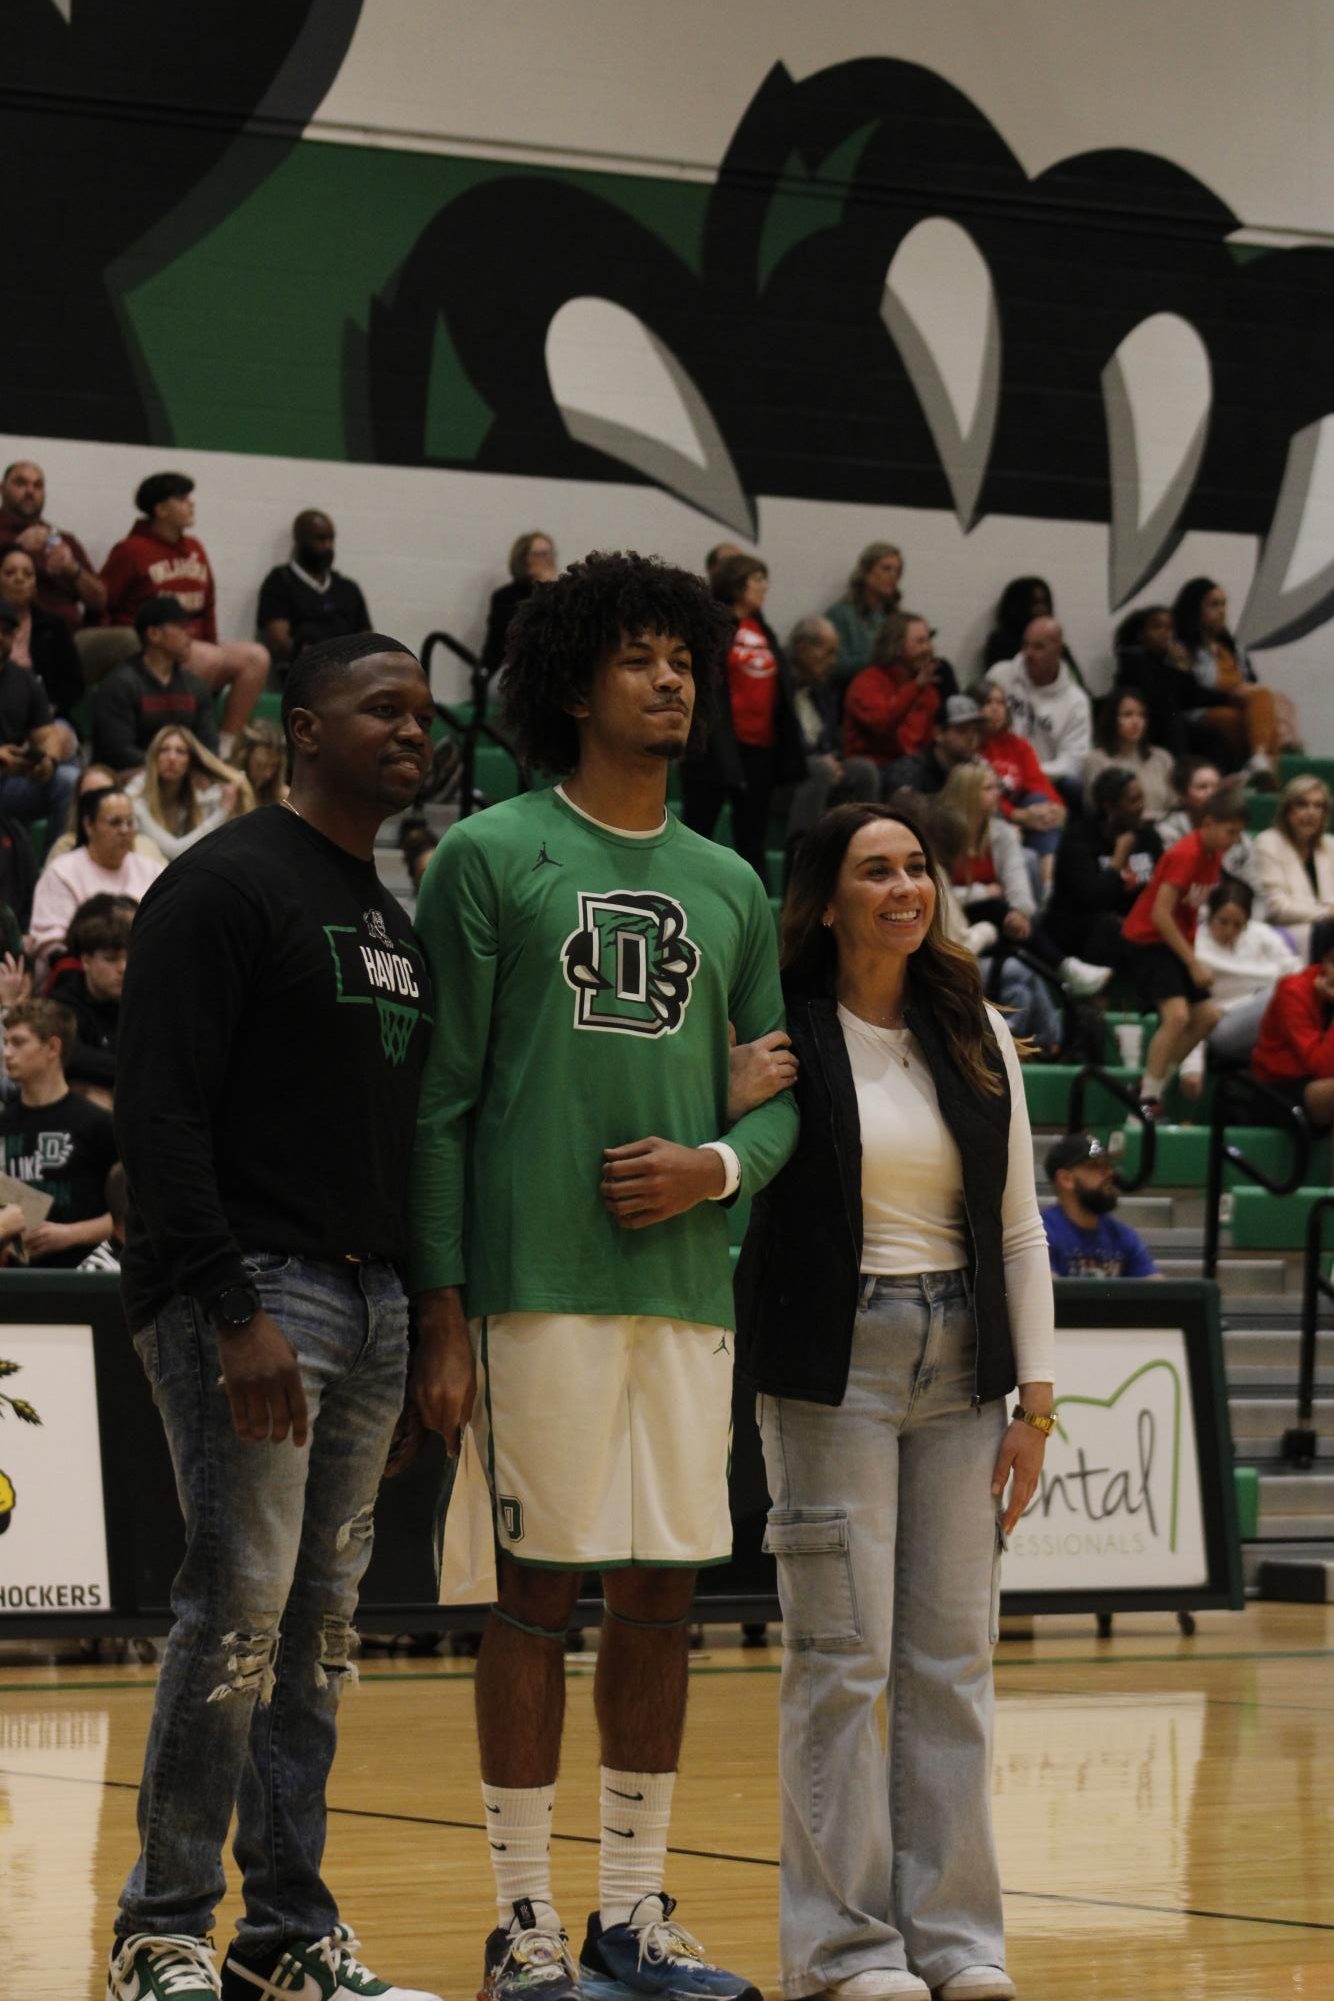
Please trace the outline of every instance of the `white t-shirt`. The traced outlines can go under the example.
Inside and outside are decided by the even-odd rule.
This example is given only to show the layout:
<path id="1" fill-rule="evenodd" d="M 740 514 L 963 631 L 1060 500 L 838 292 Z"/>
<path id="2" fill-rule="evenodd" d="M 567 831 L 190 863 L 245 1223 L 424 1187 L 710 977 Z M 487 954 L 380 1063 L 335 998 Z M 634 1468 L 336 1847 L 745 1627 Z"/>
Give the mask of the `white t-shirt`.
<path id="1" fill-rule="evenodd" d="M 862 1142 L 863 1272 L 877 1276 L 912 1276 L 923 1272 L 965 1269 L 967 1262 L 961 1156 L 940 1114 L 934 1082 L 922 1051 L 909 1030 L 881 1029 L 838 1007 L 856 1092 Z M 1019 1382 L 1052 1381 L 1054 1373 L 1054 1311 L 1049 1258 L 1035 1188 L 1031 1134 L 1021 1069 L 1009 1029 L 995 1009 L 987 1009 L 1005 1063 L 1011 1098 L 1008 1170 L 1002 1212 L 1006 1292 Z"/>

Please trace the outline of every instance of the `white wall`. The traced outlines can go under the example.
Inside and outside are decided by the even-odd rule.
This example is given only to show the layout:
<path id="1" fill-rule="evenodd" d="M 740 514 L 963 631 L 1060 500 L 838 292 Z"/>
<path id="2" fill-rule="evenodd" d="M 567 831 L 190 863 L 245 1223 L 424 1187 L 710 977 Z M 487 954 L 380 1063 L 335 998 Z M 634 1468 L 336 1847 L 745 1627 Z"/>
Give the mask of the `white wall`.
<path id="1" fill-rule="evenodd" d="M 1017 0 L 823 0 L 676 0 L 669 11 L 649 0 L 368 0 L 347 58 L 308 133 L 322 139 L 586 163 L 711 178 L 750 99 L 776 61 L 798 80 L 835 62 L 876 55 L 924 64 L 976 100 L 1032 174 L 1075 152 L 1108 146 L 1160 150 L 1208 183 L 1249 226 L 1324 236 L 1334 232 L 1334 5 L 1322 0 Z"/>
<path id="2" fill-rule="evenodd" d="M 260 579 L 289 550 L 288 524 L 299 508 L 318 505 L 332 513 L 339 531 L 339 566 L 362 583 L 378 626 L 413 646 L 441 625 L 473 644 L 480 642 L 488 593 L 506 579 L 505 556 L 516 533 L 541 525 L 555 535 L 563 561 L 599 547 L 635 547 L 698 568 L 707 547 L 724 535 L 696 511 L 660 492 L 629 485 L 511 478 L 492 475 L 0 437 L 0 460 L 34 455 L 47 469 L 50 518 L 75 530 L 98 562 L 133 520 L 132 492 L 145 473 L 175 465 L 196 477 L 198 526 L 218 578 L 220 633 L 250 637 Z M 762 497 L 759 545 L 772 570 L 769 612 L 779 630 L 838 596 L 859 547 L 875 537 L 900 541 L 907 558 L 906 599 L 939 627 L 939 647 L 968 678 L 1002 584 L 1014 574 L 1035 570 L 1050 578 L 1072 647 L 1095 688 L 1108 680 L 1110 625 L 1105 605 L 1107 530 L 1099 525 L 987 517 L 966 539 L 949 513 Z M 1310 746 L 1334 749 L 1326 689 L 1331 643 L 1322 630 L 1294 646 L 1257 656 L 1263 678 L 1292 694 L 1304 716 Z M 1143 600 L 1170 597 L 1185 578 L 1203 570 L 1217 575 L 1240 605 L 1255 567 L 1254 537 L 1191 534 Z M 436 693 L 444 699 L 462 694 L 463 674 L 437 661 Z"/>

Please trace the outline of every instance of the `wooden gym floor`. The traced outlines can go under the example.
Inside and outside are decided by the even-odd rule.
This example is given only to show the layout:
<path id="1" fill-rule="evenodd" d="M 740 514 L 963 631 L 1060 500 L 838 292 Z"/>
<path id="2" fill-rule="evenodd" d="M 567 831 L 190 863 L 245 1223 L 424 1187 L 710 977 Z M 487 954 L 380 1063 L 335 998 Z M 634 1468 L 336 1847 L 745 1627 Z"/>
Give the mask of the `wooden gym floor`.
<path id="1" fill-rule="evenodd" d="M 1091 1619 L 1040 1620 L 1036 1638 L 1001 1644 L 995 1792 L 1011 1962 L 1024 2001 L 1204 2001 L 1218 1996 L 1334 2001 L 1334 1608 L 1257 1606 L 1240 1615 L 1201 1615 L 1197 1637 L 1184 1641 L 1168 1617 L 1123 1618 L 1111 1642 L 1097 1642 Z M 332 1779 L 328 1874 L 375 1970 L 458 2001 L 477 1989 L 482 1936 L 494 1920 L 477 1787 L 469 1662 L 391 1662 L 371 1657 L 342 1711 L 342 1745 Z M 134 1800 L 155 1671 L 131 1665 L 88 1667 L 11 1643 L 0 1645 L 0 1985 L 6 2001 L 98 2001 L 115 1894 L 134 1854 Z M 731 1630 L 710 1630 L 711 1650 L 694 1658 L 688 1735 L 667 1883 L 712 1955 L 776 1992 L 777 1808 L 774 1766 L 779 1650 L 736 1651 Z M 596 1761 L 589 1661 L 571 1659 L 565 1775 L 556 1808 L 555 1884 L 575 1946 L 596 1884 Z M 224 1937 L 235 1909 L 230 1896 L 219 1921 Z"/>

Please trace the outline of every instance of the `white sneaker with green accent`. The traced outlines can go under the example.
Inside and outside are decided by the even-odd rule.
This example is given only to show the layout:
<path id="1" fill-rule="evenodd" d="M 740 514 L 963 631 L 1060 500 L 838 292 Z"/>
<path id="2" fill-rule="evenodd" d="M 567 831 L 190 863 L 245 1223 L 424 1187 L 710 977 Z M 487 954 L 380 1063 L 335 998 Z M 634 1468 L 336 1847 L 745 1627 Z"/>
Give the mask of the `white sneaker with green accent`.
<path id="1" fill-rule="evenodd" d="M 108 1960 L 107 2001 L 217 2001 L 222 1990 L 210 1940 L 186 1935 L 133 1934 L 121 1940 Z"/>
<path id="2" fill-rule="evenodd" d="M 356 1958 L 360 1943 L 348 1927 L 340 1924 L 329 1935 L 316 1941 L 289 1944 L 266 1976 L 230 1952 L 224 1966 L 224 1996 L 246 2001 L 440 2001 L 440 1997 L 424 1990 L 407 1989 L 382 1981 Z"/>

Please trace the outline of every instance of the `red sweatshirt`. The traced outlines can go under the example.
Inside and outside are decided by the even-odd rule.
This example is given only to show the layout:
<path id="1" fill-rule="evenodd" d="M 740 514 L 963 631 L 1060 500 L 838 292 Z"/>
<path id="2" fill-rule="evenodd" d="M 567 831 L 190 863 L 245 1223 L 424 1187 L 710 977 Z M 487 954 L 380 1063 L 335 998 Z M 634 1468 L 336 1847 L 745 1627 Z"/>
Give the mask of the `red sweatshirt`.
<path id="1" fill-rule="evenodd" d="M 920 683 L 911 671 L 897 662 L 889 666 L 871 664 L 851 680 L 845 696 L 843 722 L 843 755 L 864 756 L 882 765 L 902 756 L 916 755 L 928 745 L 941 699 L 936 685 Z"/>
<path id="2" fill-rule="evenodd" d="M 1061 796 L 1044 772 L 1029 741 L 1011 731 L 1003 731 L 983 740 L 980 755 L 993 767 L 1001 786 L 1000 810 L 1006 818 L 1010 817 L 1016 804 L 1027 795 L 1036 794 L 1048 801 L 1061 804 Z"/>
<path id="3" fill-rule="evenodd" d="M 85 621 L 84 607 L 68 577 L 49 578 L 47 572 L 47 554 L 44 549 L 32 558 L 37 575 L 35 599 L 38 608 L 60 618 L 73 631 L 78 631 Z M 0 543 L 16 542 L 21 533 L 34 526 L 52 527 L 45 520 L 34 521 L 0 507 Z M 57 528 L 53 532 L 58 534 L 75 558 L 81 570 L 92 573 L 93 566 L 82 543 L 69 529 Z M 96 617 L 89 613 L 87 623 L 96 625 Z"/>
<path id="4" fill-rule="evenodd" d="M 155 595 L 174 595 L 188 613 L 192 637 L 215 644 L 217 640 L 214 579 L 205 550 L 198 540 L 185 534 L 174 544 L 159 538 L 147 519 L 136 520 L 128 536 L 112 548 L 101 574 L 108 591 L 107 619 L 112 625 L 132 626 L 139 607 Z"/>
<path id="5" fill-rule="evenodd" d="M 1271 1082 L 1334 1077 L 1334 1025 L 1329 1004 L 1316 988 L 1324 967 L 1318 963 L 1279 981 L 1266 1009 L 1251 1059 L 1252 1072 L 1259 1080 Z"/>

